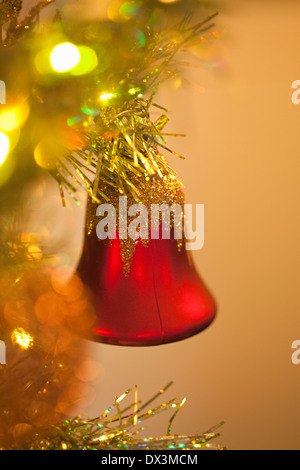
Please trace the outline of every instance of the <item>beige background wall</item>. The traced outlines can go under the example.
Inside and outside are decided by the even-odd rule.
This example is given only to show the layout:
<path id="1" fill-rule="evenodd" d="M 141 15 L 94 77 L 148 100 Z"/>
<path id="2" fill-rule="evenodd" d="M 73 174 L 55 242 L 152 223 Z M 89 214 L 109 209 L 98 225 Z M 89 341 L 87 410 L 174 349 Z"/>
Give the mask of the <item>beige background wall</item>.
<path id="1" fill-rule="evenodd" d="M 86 409 L 92 415 L 100 414 L 123 391 L 138 384 L 141 399 L 147 399 L 170 380 L 175 382 L 167 397 L 187 398 L 187 402 L 174 423 L 173 433 L 191 434 L 200 432 L 222 420 L 226 421 L 219 442 L 232 449 L 300 449 L 299 423 L 300 413 L 299 405 L 300 367 L 291 363 L 291 342 L 300 337 L 300 303 L 299 286 L 300 276 L 299 237 L 300 107 L 291 103 L 291 83 L 300 77 L 300 3 L 296 1 L 223 1 L 217 25 L 222 37 L 213 53 L 215 62 L 224 62 L 222 67 L 191 67 L 186 71 L 184 85 L 177 89 L 167 86 L 160 92 L 160 102 L 170 110 L 172 120 L 169 126 L 170 131 L 186 133 L 188 137 L 171 140 L 170 144 L 187 157 L 185 162 L 170 159 L 187 187 L 186 193 L 189 203 L 205 203 L 205 247 L 194 255 L 199 271 L 216 296 L 219 306 L 218 318 L 210 328 L 198 336 L 175 344 L 148 348 L 122 348 L 96 344 L 91 346 L 93 355 L 101 362 L 102 378 L 96 385 L 96 401 Z M 83 214 L 72 208 L 67 212 L 57 211 L 74 251 L 79 257 Z M 166 431 L 168 416 L 148 424 L 146 434 L 162 435 Z M 76 219 L 77 231 L 69 223 Z"/>

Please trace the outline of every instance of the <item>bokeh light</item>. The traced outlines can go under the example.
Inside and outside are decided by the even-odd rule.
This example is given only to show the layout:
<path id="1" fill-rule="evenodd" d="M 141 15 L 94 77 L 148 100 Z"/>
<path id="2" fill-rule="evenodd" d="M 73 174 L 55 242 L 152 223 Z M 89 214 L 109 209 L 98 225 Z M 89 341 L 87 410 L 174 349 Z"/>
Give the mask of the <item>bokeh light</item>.
<path id="1" fill-rule="evenodd" d="M 79 299 L 83 293 L 83 285 L 81 279 L 73 271 L 73 269 L 67 266 L 63 266 L 54 270 L 51 277 L 51 283 L 53 288 L 55 292 L 61 295 L 66 301 L 71 302 L 75 301 Z"/>
<path id="2" fill-rule="evenodd" d="M 124 18 L 129 19 L 133 17 L 137 14 L 140 7 L 141 7 L 142 3 L 141 1 L 129 1 L 122 4 L 119 10 L 120 16 L 121 14 Z"/>
<path id="3" fill-rule="evenodd" d="M 55 139 L 48 138 L 41 141 L 36 147 L 34 151 L 34 158 L 36 162 L 40 167 L 48 170 L 55 169 L 57 164 L 57 160 L 63 153 L 64 149 L 62 145 Z"/>
<path id="4" fill-rule="evenodd" d="M 50 59 L 52 67 L 56 72 L 61 73 L 67 72 L 75 68 L 79 64 L 81 57 L 79 49 L 72 43 L 67 42 L 58 45 L 54 48 L 51 54 Z"/>
<path id="5" fill-rule="evenodd" d="M 98 59 L 95 51 L 91 48 L 84 46 L 79 46 L 78 49 L 80 56 L 80 60 L 76 66 L 71 70 L 72 75 L 83 75 L 89 73 L 97 67 L 98 63 Z"/>
<path id="6" fill-rule="evenodd" d="M 8 110 L 0 114 L 0 129 L 4 131 L 11 131 L 22 125 L 28 117 L 30 109 L 28 103 L 24 102 L 19 104 Z"/>
<path id="7" fill-rule="evenodd" d="M 125 22 L 137 16 L 138 16 L 140 10 L 144 3 L 140 0 L 131 1 L 117 0 L 113 0 L 108 4 L 107 14 L 108 18 L 112 21 L 119 22 Z"/>
<path id="8" fill-rule="evenodd" d="M 56 326 L 60 325 L 67 314 L 67 306 L 63 299 L 57 294 L 50 290 L 47 292 L 42 294 L 37 300 L 35 304 L 35 314 L 39 322 L 43 325 L 52 326 Z"/>
<path id="9" fill-rule="evenodd" d="M 161 3 L 168 4 L 173 3 L 175 3 L 182 0 L 157 0 Z"/>
<path id="10" fill-rule="evenodd" d="M 100 99 L 105 102 L 105 101 L 109 100 L 114 97 L 114 94 L 110 93 L 103 93 L 100 95 Z"/>
<path id="11" fill-rule="evenodd" d="M 141 30 L 136 30 L 135 33 L 136 40 L 139 47 L 144 47 L 146 44 L 146 38 L 144 34 Z"/>

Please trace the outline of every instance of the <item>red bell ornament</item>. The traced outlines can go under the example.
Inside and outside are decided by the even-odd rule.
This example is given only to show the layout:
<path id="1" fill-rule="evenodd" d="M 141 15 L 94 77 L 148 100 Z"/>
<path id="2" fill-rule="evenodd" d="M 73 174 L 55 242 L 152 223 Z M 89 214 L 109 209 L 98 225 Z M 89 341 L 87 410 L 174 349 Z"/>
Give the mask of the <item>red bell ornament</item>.
<path id="1" fill-rule="evenodd" d="M 200 332 L 210 325 L 215 316 L 216 308 L 215 301 L 198 274 L 190 255 L 186 250 L 184 240 L 181 244 L 173 237 L 176 230 L 173 222 L 170 231 L 170 239 L 163 239 L 161 226 L 159 237 L 154 239 L 149 232 L 149 240 L 120 239 L 120 232 L 122 223 L 118 209 L 117 211 L 118 221 L 114 240 L 100 240 L 95 229 L 100 219 L 96 214 L 99 204 L 89 200 L 87 210 L 86 230 L 83 251 L 78 271 L 84 283 L 88 285 L 93 294 L 97 320 L 92 332 L 92 340 L 115 345 L 134 346 L 150 346 L 168 343 L 184 339 Z M 155 177 L 147 178 L 139 179 L 139 188 L 143 187 L 143 202 L 148 209 L 154 203 L 183 204 L 183 195 L 180 183 L 171 179 L 164 180 L 163 185 L 160 178 Z M 117 191 L 108 187 L 110 200 L 117 207 L 119 196 Z M 134 203 L 129 196 L 127 204 Z"/>

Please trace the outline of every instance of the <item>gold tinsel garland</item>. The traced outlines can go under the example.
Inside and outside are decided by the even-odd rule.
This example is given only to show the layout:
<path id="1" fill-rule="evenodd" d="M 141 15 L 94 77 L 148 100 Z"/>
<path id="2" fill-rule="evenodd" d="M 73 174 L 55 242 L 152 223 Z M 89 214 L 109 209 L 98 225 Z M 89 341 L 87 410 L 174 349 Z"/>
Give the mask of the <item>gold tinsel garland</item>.
<path id="1" fill-rule="evenodd" d="M 222 422 L 200 435 L 191 435 L 187 436 L 177 435 L 171 435 L 172 424 L 177 414 L 185 403 L 185 399 L 179 402 L 174 398 L 157 406 L 152 406 L 155 400 L 163 394 L 172 385 L 172 381 L 162 389 L 153 397 L 145 403 L 141 403 L 138 399 L 138 389 L 135 385 L 135 401 L 121 409 L 123 401 L 132 390 L 128 390 L 115 399 L 114 403 L 98 418 L 91 419 L 78 417 L 71 420 L 67 420 L 54 428 L 44 437 L 39 436 L 32 442 L 31 450 L 177 450 L 181 451 L 209 449 L 214 450 L 225 450 L 222 446 L 210 442 L 220 436 L 217 431 L 224 423 Z M 138 433 L 144 430 L 144 422 L 164 412 L 173 410 L 173 415 L 169 421 L 166 435 L 158 438 L 138 438 Z"/>

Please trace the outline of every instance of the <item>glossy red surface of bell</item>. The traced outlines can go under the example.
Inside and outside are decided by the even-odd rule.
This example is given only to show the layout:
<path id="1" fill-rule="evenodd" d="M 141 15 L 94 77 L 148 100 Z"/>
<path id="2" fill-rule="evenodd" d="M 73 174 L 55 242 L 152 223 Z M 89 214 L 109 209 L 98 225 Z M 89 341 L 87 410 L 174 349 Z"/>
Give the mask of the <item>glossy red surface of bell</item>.
<path id="1" fill-rule="evenodd" d="M 97 314 L 97 322 L 92 333 L 92 340 L 116 345 L 135 346 L 149 346 L 178 341 L 196 334 L 208 327 L 215 317 L 216 306 L 213 298 L 199 276 L 184 247 L 178 252 L 177 240 L 171 239 L 149 240 L 148 246 L 144 246 L 139 240 L 132 260 L 129 275 L 124 275 L 123 265 L 119 240 L 105 241 L 98 239 L 95 230 L 91 234 L 86 236 L 83 252 L 78 271 L 82 279 L 92 290 Z"/>

